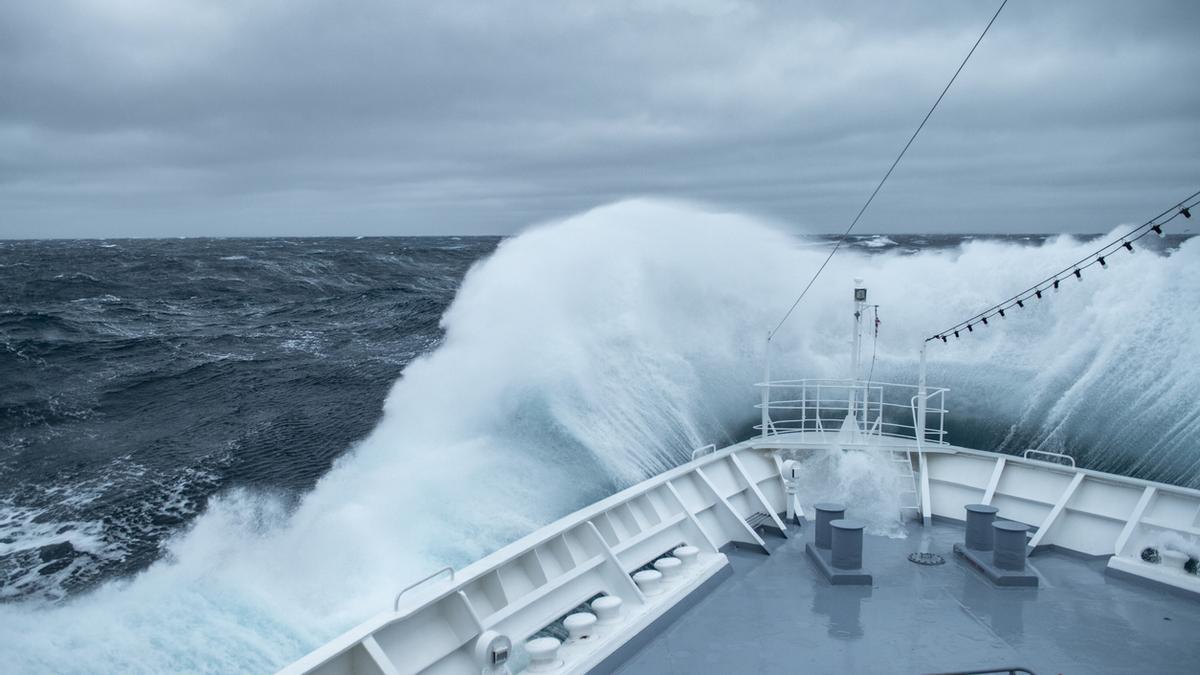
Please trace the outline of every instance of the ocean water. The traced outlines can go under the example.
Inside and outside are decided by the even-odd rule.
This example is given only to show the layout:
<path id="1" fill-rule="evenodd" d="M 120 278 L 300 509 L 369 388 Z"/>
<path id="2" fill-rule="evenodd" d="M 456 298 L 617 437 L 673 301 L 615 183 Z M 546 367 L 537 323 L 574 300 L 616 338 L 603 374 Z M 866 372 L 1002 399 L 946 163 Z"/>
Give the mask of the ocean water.
<path id="1" fill-rule="evenodd" d="M 12 672 L 258 672 L 277 668 L 377 611 L 407 582 L 445 564 L 462 565 L 578 507 L 686 459 L 694 446 L 739 440 L 750 434 L 766 335 L 831 246 L 829 237 L 801 237 L 750 217 L 643 199 L 616 204 L 507 238 L 417 238 L 0 242 L 0 650 Z M 930 345 L 930 383 L 950 387 L 949 441 L 1009 453 L 1032 447 L 1070 453 L 1084 466 L 1200 488 L 1200 403 L 1195 395 L 1200 244 L 1173 236 L 1112 257 L 1109 265 L 955 343 Z M 834 261 L 771 346 L 775 377 L 843 376 L 847 365 L 851 278 L 863 276 L 880 311 L 880 334 L 865 345 L 875 379 L 914 382 L 920 340 L 1095 249 L 1089 237 L 858 236 Z"/>

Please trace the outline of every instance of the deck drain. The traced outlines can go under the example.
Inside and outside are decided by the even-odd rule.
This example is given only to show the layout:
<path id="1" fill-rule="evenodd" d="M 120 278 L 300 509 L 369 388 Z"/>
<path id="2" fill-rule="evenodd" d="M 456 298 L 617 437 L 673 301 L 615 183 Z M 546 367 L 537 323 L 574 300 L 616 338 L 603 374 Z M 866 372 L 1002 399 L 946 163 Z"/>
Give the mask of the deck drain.
<path id="1" fill-rule="evenodd" d="M 908 560 L 914 563 L 922 565 L 931 566 L 945 564 L 945 560 L 940 554 L 916 552 L 908 555 Z"/>

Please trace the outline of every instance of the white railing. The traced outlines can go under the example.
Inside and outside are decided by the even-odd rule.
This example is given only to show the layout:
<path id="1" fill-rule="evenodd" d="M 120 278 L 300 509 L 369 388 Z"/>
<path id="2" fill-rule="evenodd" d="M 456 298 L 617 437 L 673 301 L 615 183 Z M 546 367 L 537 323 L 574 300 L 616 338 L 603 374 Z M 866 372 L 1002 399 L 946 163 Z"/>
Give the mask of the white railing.
<path id="1" fill-rule="evenodd" d="M 842 379 L 802 379 L 773 381 L 756 384 L 762 391 L 762 403 L 755 406 L 762 412 L 762 422 L 754 427 L 764 437 L 798 432 L 837 433 L 841 431 L 848 416 L 852 414 L 865 441 L 888 439 L 909 439 L 925 445 L 947 445 L 945 438 L 945 388 L 928 388 L 924 393 L 924 425 L 919 414 L 922 394 L 919 386 L 882 382 Z"/>
<path id="2" fill-rule="evenodd" d="M 388 610 L 345 632 L 279 672 L 285 675 L 346 675 L 392 673 L 465 673 L 494 672 L 483 659 L 498 636 L 508 637 L 515 653 L 522 652 L 525 641 L 601 593 L 621 599 L 624 609 L 618 622 L 593 635 L 593 639 L 563 645 L 555 674 L 576 675 L 587 672 L 613 657 L 613 664 L 624 658 L 616 652 L 648 625 L 666 615 L 683 598 L 726 569 L 729 563 L 720 550 L 731 544 L 766 551 L 766 543 L 748 520 L 764 513 L 780 531 L 787 527 L 777 514 L 786 511 L 786 497 L 775 453 L 743 443 L 709 452 L 710 445 L 697 449 L 697 459 L 648 479 L 560 519 L 457 571 L 446 567 L 413 584 L 393 598 Z M 644 594 L 631 575 L 683 544 L 699 549 L 695 564 L 656 594 Z"/>
<path id="3" fill-rule="evenodd" d="M 1074 468 L 1076 465 L 1074 458 L 1068 454 L 1032 449 L 1028 449 L 1022 452 L 1022 457 L 1026 459 L 1032 459 L 1036 461 L 1046 461 L 1053 463 L 1062 464 Z M 1034 455 L 1051 458 L 1053 459 L 1038 459 L 1038 457 L 1030 457 Z"/>

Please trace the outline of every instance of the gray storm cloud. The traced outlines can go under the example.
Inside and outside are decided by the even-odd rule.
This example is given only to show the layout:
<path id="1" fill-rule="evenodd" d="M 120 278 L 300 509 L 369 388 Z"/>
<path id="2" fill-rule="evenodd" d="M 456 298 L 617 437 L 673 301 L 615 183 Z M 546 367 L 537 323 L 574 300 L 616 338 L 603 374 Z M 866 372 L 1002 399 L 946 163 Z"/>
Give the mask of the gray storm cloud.
<path id="1" fill-rule="evenodd" d="M 507 233 L 526 225 L 631 195 L 659 195 L 703 201 L 816 231 L 838 231 L 849 221 L 994 11 L 997 2 L 841 3 L 749 3 L 714 0 L 582 3 L 495 2 L 179 2 L 78 0 L 55 3 L 11 2 L 0 6 L 0 237 Z M 1011 2 L 862 224 L 862 232 L 1105 231 L 1118 223 L 1141 220 L 1195 189 L 1200 175 L 1199 4 L 1191 2 Z"/>

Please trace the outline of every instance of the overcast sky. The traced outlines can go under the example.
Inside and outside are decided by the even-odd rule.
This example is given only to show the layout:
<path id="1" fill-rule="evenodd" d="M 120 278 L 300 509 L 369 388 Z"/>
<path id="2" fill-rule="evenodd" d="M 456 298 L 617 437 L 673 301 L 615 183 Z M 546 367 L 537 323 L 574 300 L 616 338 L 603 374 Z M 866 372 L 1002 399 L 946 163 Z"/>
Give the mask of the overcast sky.
<path id="1" fill-rule="evenodd" d="M 377 1 L 66 0 L 0 3 L 0 237 L 467 234 L 502 233 L 624 197 L 650 195 L 694 199 L 811 231 L 843 230 L 990 18 L 999 2 L 740 2 L 717 0 L 474 3 Z M 1011 1 L 859 228 L 859 232 L 1094 232 L 1146 218 L 1200 187 L 1200 2 Z"/>

